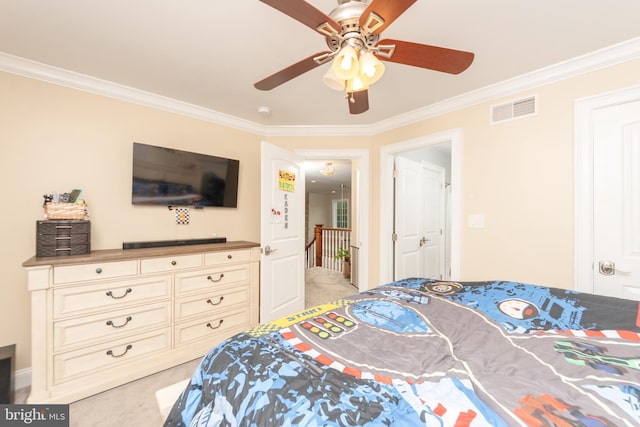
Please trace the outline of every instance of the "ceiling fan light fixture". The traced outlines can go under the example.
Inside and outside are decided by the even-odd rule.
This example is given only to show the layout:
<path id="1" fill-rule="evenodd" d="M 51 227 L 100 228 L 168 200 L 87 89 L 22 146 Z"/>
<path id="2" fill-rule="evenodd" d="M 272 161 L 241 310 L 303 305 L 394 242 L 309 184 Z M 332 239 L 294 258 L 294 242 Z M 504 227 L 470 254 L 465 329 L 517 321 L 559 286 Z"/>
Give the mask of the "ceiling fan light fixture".
<path id="1" fill-rule="evenodd" d="M 338 77 L 334 72 L 332 67 L 329 68 L 322 78 L 323 83 L 330 88 L 334 90 L 341 91 L 345 91 L 345 80 Z"/>
<path id="2" fill-rule="evenodd" d="M 348 45 L 343 46 L 333 61 L 332 66 L 334 73 L 340 78 L 344 80 L 348 80 L 357 76 L 359 71 L 359 66 L 358 55 L 355 49 L 352 46 Z"/>
<path id="3" fill-rule="evenodd" d="M 360 58 L 360 75 L 365 76 L 367 80 L 369 85 L 373 84 L 381 78 L 384 73 L 385 69 L 384 64 L 376 58 L 374 54 L 369 51 L 365 51 Z"/>
<path id="4" fill-rule="evenodd" d="M 335 173 L 336 172 L 334 168 L 333 170 L 332 164 L 331 162 L 327 162 L 324 168 L 320 170 L 321 174 L 325 175 L 326 176 L 333 176 Z"/>
<path id="5" fill-rule="evenodd" d="M 331 62 L 332 73 L 326 73 L 322 80 L 332 89 L 340 90 L 344 87 L 349 104 L 349 114 L 360 114 L 369 110 L 368 87 L 382 77 L 385 68 L 379 60 L 392 62 L 450 74 L 458 74 L 466 70 L 474 60 L 474 53 L 424 44 L 392 39 L 380 39 L 382 32 L 411 6 L 417 0 L 337 0 L 339 5 L 328 14 L 318 9 L 308 0 L 260 0 L 324 36 L 329 51 L 320 52 L 291 65 L 255 83 L 254 88 L 261 90 L 271 90 L 321 65 Z"/>

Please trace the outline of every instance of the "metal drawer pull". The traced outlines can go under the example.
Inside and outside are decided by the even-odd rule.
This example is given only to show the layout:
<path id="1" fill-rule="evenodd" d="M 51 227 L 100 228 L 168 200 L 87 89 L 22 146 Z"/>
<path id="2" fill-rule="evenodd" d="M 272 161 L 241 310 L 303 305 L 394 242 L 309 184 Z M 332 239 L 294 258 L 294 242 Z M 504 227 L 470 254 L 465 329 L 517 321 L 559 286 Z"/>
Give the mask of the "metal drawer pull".
<path id="1" fill-rule="evenodd" d="M 234 257 L 230 254 L 228 255 L 227 256 L 228 259 L 232 259 Z"/>
<path id="2" fill-rule="evenodd" d="M 126 348 L 124 352 L 118 355 L 113 354 L 113 350 L 109 350 L 105 353 L 115 358 L 124 357 L 122 356 L 126 355 L 129 350 L 132 349 L 132 345 L 130 343 Z"/>
<path id="3" fill-rule="evenodd" d="M 63 226 L 57 225 L 56 225 L 55 228 L 58 229 L 70 229 L 73 227 L 70 225 Z"/>
<path id="4" fill-rule="evenodd" d="M 220 296 L 219 299 L 220 300 L 216 303 L 214 303 L 210 300 L 212 299 L 208 299 L 206 302 L 210 304 L 215 306 L 221 304 L 222 300 L 223 302 L 224 296 Z"/>
<path id="5" fill-rule="evenodd" d="M 173 260 L 172 262 L 171 260 L 171 265 L 173 266 L 177 265 L 177 261 Z"/>
<path id="6" fill-rule="evenodd" d="M 101 274 L 102 272 L 102 268 L 98 267 L 98 269 L 97 267 L 95 271 L 97 274 Z"/>
<path id="7" fill-rule="evenodd" d="M 129 287 L 122 296 L 114 296 L 112 292 L 113 291 L 110 291 L 106 292 L 106 295 L 109 296 L 114 299 L 121 299 L 127 296 L 127 294 L 131 293 L 132 291 L 131 287 L 130 289 Z"/>
<path id="8" fill-rule="evenodd" d="M 114 328 L 121 328 L 127 325 L 132 319 L 132 317 L 130 316 L 128 316 L 123 324 L 120 325 L 116 325 L 110 320 L 106 322 L 106 325 L 111 326 Z"/>
<path id="9" fill-rule="evenodd" d="M 220 328 L 223 323 L 223 319 L 220 319 L 218 325 L 214 327 L 214 326 L 211 325 L 211 323 L 207 323 L 207 325 L 206 326 L 214 330 Z"/>
<path id="10" fill-rule="evenodd" d="M 224 277 L 224 273 L 221 273 L 218 279 L 213 279 L 211 275 L 207 276 L 207 279 L 210 281 L 215 283 L 220 281 Z"/>

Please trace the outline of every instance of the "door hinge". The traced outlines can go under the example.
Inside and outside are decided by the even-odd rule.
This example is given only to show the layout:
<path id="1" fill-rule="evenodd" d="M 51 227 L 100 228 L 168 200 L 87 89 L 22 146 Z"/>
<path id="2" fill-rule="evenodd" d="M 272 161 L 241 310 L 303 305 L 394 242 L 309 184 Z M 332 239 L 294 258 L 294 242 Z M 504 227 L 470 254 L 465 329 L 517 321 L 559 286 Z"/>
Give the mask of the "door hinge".
<path id="1" fill-rule="evenodd" d="M 397 234 L 398 233 L 394 232 L 392 234 L 392 241 L 395 242 L 397 241 Z"/>
<path id="2" fill-rule="evenodd" d="M 399 173 L 397 169 L 394 169 L 393 172 L 393 178 L 397 178 Z"/>

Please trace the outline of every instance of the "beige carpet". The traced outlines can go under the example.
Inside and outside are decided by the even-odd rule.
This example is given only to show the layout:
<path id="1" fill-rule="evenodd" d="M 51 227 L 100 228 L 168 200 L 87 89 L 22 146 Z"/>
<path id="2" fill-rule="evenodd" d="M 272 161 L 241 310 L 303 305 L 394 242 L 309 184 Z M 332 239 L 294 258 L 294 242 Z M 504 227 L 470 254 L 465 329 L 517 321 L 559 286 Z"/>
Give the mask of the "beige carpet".
<path id="1" fill-rule="evenodd" d="M 305 306 L 309 307 L 335 300 L 354 294 L 358 292 L 357 288 L 351 285 L 348 279 L 343 278 L 343 273 L 319 267 L 316 267 L 306 270 L 305 287 Z"/>
<path id="2" fill-rule="evenodd" d="M 163 422 L 155 392 L 190 377 L 200 361 L 200 358 L 90 397 L 70 404 L 70 427 L 127 427 L 131 426 L 142 427 L 162 426 Z M 307 270 L 306 276 L 305 303 L 309 307 L 332 301 L 357 293 L 357 289 L 353 286 L 343 277 L 341 273 L 317 267 Z M 22 389 L 16 392 L 16 403 L 24 403 L 29 389 Z"/>
<path id="3" fill-rule="evenodd" d="M 157 373 L 90 397 L 71 403 L 69 409 L 70 427 L 127 427 L 131 426 L 142 427 L 151 427 L 162 426 L 164 421 L 161 415 L 155 393 L 156 391 L 190 377 L 200 362 L 200 358 Z M 16 391 L 15 404 L 25 404 L 30 388 L 24 388 Z"/>

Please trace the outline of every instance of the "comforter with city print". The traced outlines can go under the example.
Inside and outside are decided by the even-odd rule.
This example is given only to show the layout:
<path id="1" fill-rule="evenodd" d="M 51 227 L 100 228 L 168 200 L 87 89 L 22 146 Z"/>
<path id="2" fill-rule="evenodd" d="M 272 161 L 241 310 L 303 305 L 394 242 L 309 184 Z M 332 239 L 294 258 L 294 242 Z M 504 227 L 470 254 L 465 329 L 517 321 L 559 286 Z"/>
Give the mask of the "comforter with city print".
<path id="1" fill-rule="evenodd" d="M 513 282 L 445 282 L 415 278 L 396 282 L 303 311 L 234 336 L 212 349 L 204 358 L 166 420 L 165 426 L 509 426 L 640 426 L 640 317 L 639 302 Z"/>

